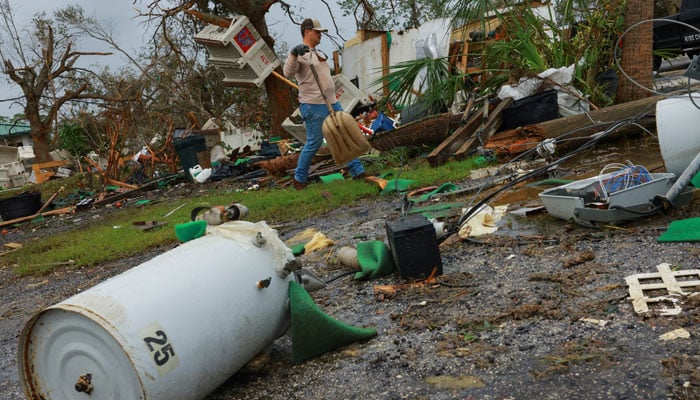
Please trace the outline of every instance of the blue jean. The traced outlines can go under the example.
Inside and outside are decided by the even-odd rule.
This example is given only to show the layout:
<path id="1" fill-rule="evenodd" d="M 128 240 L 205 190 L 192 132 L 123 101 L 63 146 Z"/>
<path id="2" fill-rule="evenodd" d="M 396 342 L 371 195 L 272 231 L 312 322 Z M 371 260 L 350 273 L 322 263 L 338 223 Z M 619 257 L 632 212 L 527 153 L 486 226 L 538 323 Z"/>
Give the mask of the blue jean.
<path id="1" fill-rule="evenodd" d="M 307 140 L 302 149 L 295 171 L 295 179 L 300 182 L 307 182 L 310 167 L 314 157 L 323 143 L 324 138 L 322 129 L 323 123 L 329 112 L 326 104 L 310 104 L 302 103 L 300 106 L 300 112 L 305 124 Z M 350 174 L 354 177 L 364 172 L 364 168 L 360 160 L 356 158 L 347 163 L 347 167 Z M 342 106 L 337 101 L 333 106 L 334 111 L 342 111 Z"/>

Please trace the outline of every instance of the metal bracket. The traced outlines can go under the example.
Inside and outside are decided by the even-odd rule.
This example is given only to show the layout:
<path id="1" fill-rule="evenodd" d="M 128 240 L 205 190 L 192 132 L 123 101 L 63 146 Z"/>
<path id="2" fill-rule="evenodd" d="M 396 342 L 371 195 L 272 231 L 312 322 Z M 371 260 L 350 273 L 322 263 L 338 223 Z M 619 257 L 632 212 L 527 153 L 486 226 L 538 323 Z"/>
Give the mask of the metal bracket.
<path id="1" fill-rule="evenodd" d="M 687 69 L 683 75 L 691 79 L 698 80 L 700 80 L 700 56 L 696 55 L 694 55 Z"/>

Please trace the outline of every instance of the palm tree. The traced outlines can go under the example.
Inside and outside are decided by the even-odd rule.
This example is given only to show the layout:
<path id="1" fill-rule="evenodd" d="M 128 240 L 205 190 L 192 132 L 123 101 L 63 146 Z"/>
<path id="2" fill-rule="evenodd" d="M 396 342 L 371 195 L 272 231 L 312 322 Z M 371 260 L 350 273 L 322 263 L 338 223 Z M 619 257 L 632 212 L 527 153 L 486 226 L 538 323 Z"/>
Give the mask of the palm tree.
<path id="1" fill-rule="evenodd" d="M 652 58 L 653 36 L 653 24 L 642 22 L 653 18 L 654 10 L 654 0 L 627 0 L 624 24 L 626 33 L 622 42 L 622 53 L 620 61 L 620 69 L 628 76 L 620 79 L 616 96 L 616 103 L 622 103 L 643 98 L 649 96 L 653 78 L 653 62 Z M 639 24 L 632 28 L 635 24 Z"/>

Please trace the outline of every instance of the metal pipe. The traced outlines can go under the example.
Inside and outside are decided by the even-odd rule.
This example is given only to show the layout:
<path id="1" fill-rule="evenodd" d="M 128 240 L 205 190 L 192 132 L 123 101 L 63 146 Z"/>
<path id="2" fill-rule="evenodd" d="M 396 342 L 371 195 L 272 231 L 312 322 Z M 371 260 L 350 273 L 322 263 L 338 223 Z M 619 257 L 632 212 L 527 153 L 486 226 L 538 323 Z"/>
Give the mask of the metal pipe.
<path id="1" fill-rule="evenodd" d="M 675 201 L 683 190 L 689 184 L 692 179 L 700 170 L 700 153 L 698 153 L 686 168 L 681 175 L 663 197 L 663 201 L 664 200 L 669 203 L 675 207 Z"/>

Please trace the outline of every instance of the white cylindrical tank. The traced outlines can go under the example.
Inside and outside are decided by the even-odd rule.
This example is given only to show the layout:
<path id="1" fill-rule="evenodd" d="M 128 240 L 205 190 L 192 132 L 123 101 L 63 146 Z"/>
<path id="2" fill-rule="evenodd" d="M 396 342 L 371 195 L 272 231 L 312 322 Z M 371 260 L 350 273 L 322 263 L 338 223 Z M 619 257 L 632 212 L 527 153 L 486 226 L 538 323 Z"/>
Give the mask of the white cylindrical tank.
<path id="1" fill-rule="evenodd" d="M 285 332 L 289 325 L 288 302 L 288 282 L 294 276 L 281 272 L 294 257 L 275 232 L 263 222 L 234 221 L 223 225 L 208 228 L 207 235 L 188 242 L 132 269 L 40 312 L 27 323 L 21 334 L 18 352 L 20 380 L 28 399 L 153 400 L 200 399 L 218 386 Z"/>
<path id="2" fill-rule="evenodd" d="M 693 159 L 700 151 L 700 107 L 700 93 L 694 92 L 692 102 L 688 95 L 676 96 L 661 100 L 656 103 L 656 118 L 657 132 L 661 153 L 666 170 L 679 176 L 683 173 Z"/>

